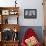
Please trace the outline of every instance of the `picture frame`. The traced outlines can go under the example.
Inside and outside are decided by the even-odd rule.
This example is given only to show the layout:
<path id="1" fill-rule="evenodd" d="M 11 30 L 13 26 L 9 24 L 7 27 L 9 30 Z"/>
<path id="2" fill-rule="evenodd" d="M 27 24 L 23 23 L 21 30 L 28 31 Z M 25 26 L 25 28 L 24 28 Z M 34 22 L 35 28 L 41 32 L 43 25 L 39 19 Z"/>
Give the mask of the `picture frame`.
<path id="1" fill-rule="evenodd" d="M 9 10 L 2 10 L 2 15 L 9 15 Z"/>
<path id="2" fill-rule="evenodd" d="M 1 40 L 1 31 L 0 33 L 0 42 Z"/>
<path id="3" fill-rule="evenodd" d="M 0 16 L 0 25 L 1 23 L 1 14 Z"/>
<path id="4" fill-rule="evenodd" d="M 33 18 L 37 18 L 37 10 L 35 9 L 24 9 L 24 18 L 28 18 L 29 19 Z"/>

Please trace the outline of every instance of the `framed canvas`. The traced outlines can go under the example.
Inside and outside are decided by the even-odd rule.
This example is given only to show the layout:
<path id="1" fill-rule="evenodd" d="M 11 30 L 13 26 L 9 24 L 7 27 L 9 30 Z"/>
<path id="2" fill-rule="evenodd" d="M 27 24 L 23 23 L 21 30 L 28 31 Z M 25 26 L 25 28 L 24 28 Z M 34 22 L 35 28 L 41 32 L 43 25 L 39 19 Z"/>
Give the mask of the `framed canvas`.
<path id="1" fill-rule="evenodd" d="M 37 10 L 35 9 L 24 9 L 24 18 L 37 18 Z"/>
<path id="2" fill-rule="evenodd" d="M 0 25 L 1 23 L 1 14 L 0 16 Z"/>
<path id="3" fill-rule="evenodd" d="M 2 10 L 2 15 L 9 15 L 9 10 Z"/>
<path id="4" fill-rule="evenodd" d="M 1 31 L 0 33 L 0 42 L 1 40 Z"/>

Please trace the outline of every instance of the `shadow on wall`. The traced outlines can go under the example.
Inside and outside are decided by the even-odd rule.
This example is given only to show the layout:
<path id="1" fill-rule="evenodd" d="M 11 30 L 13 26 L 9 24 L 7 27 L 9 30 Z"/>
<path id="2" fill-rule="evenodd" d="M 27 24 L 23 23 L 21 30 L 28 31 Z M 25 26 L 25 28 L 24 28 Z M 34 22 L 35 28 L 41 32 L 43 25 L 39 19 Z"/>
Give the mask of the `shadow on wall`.
<path id="1" fill-rule="evenodd" d="M 19 37 L 20 41 L 21 41 L 25 32 L 28 28 L 31 28 L 35 31 L 40 42 L 43 43 L 43 33 L 42 26 L 21 26 L 20 29 L 19 33 Z"/>

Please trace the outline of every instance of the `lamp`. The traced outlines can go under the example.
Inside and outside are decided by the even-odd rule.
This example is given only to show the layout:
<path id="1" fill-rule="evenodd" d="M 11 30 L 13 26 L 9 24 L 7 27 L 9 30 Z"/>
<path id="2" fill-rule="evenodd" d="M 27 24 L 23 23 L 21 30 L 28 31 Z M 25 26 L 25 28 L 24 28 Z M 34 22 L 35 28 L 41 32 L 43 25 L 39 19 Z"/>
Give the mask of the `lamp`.
<path id="1" fill-rule="evenodd" d="M 15 8 L 17 3 L 16 1 L 18 0 L 15 0 Z"/>

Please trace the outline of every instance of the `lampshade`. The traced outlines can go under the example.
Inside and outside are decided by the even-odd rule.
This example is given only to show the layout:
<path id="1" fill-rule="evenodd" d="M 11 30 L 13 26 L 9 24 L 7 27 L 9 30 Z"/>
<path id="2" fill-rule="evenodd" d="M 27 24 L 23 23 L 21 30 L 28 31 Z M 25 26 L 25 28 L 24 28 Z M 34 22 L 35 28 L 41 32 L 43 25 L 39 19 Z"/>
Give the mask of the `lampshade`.
<path id="1" fill-rule="evenodd" d="M 18 0 L 15 0 L 15 8 L 17 3 L 16 1 Z"/>

